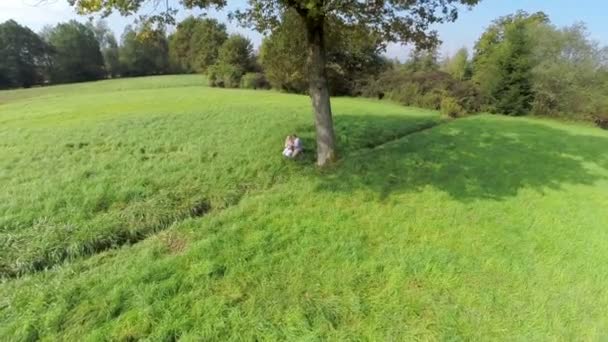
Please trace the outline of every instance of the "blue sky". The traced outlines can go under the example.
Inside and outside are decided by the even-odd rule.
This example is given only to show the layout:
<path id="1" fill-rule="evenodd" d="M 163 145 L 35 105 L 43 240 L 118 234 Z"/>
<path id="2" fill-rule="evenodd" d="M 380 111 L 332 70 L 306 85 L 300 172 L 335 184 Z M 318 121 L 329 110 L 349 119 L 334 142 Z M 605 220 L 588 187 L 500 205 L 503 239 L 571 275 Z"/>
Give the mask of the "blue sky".
<path id="1" fill-rule="evenodd" d="M 608 11 L 608 1 L 600 0 L 497 0 L 482 0 L 480 4 L 471 11 L 463 10 L 458 21 L 454 23 L 440 25 L 436 27 L 444 43 L 441 49 L 442 53 L 452 53 L 462 46 L 471 48 L 482 32 L 495 18 L 512 13 L 520 9 L 530 12 L 543 11 L 549 15 L 553 23 L 559 26 L 571 25 L 577 22 L 585 22 L 589 28 L 590 36 L 604 45 L 608 45 L 608 23 L 606 19 Z M 46 0 L 46 3 L 40 4 L 41 0 L 0 0 L 0 22 L 10 19 L 14 19 L 20 23 L 28 26 L 36 31 L 40 30 L 44 25 L 53 24 L 71 19 L 86 21 L 86 18 L 77 16 L 72 8 L 67 5 L 67 0 Z M 133 18 L 125 18 L 114 15 L 107 19 L 111 27 L 119 37 L 125 25 L 132 23 Z M 240 27 L 234 23 L 227 23 L 230 31 L 244 34 L 250 38 L 257 47 L 262 38 L 260 34 Z M 226 21 L 226 14 L 232 9 L 245 6 L 246 0 L 230 0 L 231 7 L 220 12 L 213 12 L 208 15 Z M 390 45 L 387 51 L 388 56 L 403 59 L 407 56 L 409 48 L 398 45 Z M 179 17 L 184 17 L 190 14 L 196 14 L 201 12 L 182 11 Z"/>

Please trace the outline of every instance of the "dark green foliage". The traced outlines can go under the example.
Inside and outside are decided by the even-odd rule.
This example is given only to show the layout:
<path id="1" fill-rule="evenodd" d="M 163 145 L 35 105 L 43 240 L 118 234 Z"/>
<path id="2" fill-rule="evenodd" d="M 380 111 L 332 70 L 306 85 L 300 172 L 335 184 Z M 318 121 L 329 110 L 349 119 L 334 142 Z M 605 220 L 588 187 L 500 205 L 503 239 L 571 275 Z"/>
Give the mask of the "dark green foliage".
<path id="1" fill-rule="evenodd" d="M 102 20 L 98 20 L 96 23 L 89 22 L 88 25 L 94 32 L 103 56 L 106 76 L 112 78 L 118 77 L 120 74 L 119 47 L 116 38 L 106 22 Z"/>
<path id="2" fill-rule="evenodd" d="M 331 93 L 337 95 L 360 95 L 363 87 L 367 84 L 369 79 L 378 75 L 389 67 L 386 59 L 381 55 L 384 51 L 385 47 L 379 36 L 369 32 L 362 27 L 347 24 L 337 19 L 328 22 L 327 37 L 329 44 L 327 69 Z"/>
<path id="3" fill-rule="evenodd" d="M 182 70 L 186 72 L 206 72 L 208 68 L 216 62 L 220 46 L 225 42 L 228 37 L 226 30 L 226 26 L 214 19 L 189 17 L 177 25 L 176 32 L 170 36 L 169 42 L 169 47 L 171 59 Z"/>
<path id="4" fill-rule="evenodd" d="M 358 95 L 362 86 L 370 77 L 374 77 L 385 67 L 386 62 L 380 55 L 385 46 L 378 37 L 357 26 L 345 24 L 335 16 L 326 20 L 326 38 L 327 74 L 331 95 Z M 269 81 L 273 88 L 289 92 L 304 93 L 308 92 L 308 73 L 306 62 L 302 55 L 307 49 L 304 23 L 295 11 L 287 11 L 282 18 L 283 25 L 276 29 L 264 40 L 260 49 L 260 62 Z"/>
<path id="5" fill-rule="evenodd" d="M 268 32 L 284 25 L 282 17 L 286 9 L 294 10 L 303 18 L 313 24 L 319 24 L 333 16 L 341 18 L 345 22 L 366 28 L 366 32 L 379 37 L 386 42 L 412 43 L 423 48 L 429 48 L 435 46 L 439 41 L 436 31 L 429 28 L 432 24 L 439 23 L 453 22 L 457 19 L 460 5 L 475 6 L 480 0 L 421 0 L 399 1 L 336 1 L 302 0 L 285 1 L 251 0 L 248 7 L 242 11 L 238 11 L 233 15 L 244 24 L 251 26 L 262 32 Z M 190 2 L 193 6 L 208 7 L 208 2 L 203 0 Z M 101 3 L 112 3 L 108 0 L 102 0 Z M 79 5 L 80 8 L 89 6 Z"/>
<path id="6" fill-rule="evenodd" d="M 522 22 L 516 22 L 506 28 L 505 35 L 505 39 L 508 43 L 505 47 L 506 52 L 503 59 L 499 60 L 499 66 L 505 75 L 499 81 L 495 91 L 492 95 L 496 100 L 496 108 L 499 113 L 510 115 L 520 115 L 527 114 L 531 108 L 533 99 L 532 86 L 532 82 L 531 45 L 531 41 L 526 34 L 526 28 Z"/>
<path id="7" fill-rule="evenodd" d="M 151 30 L 144 27 L 139 27 L 137 31 L 129 26 L 125 30 L 122 37 L 122 44 L 120 48 L 119 55 L 121 67 L 121 74 L 124 76 L 139 76 L 164 74 L 169 71 L 168 43 L 164 30 Z"/>
<path id="8" fill-rule="evenodd" d="M 450 74 L 441 71 L 415 72 L 411 72 L 403 68 L 397 67 L 382 73 L 376 81 L 365 87 L 363 95 L 370 97 L 382 96 L 405 105 L 439 110 L 442 106 L 442 100 L 446 97 L 452 97 L 465 111 L 473 113 L 481 111 L 483 100 L 478 90 L 472 82 L 455 80 Z"/>
<path id="9" fill-rule="evenodd" d="M 543 13 L 528 14 L 523 11 L 516 14 L 500 18 L 493 23 L 482 36 L 475 46 L 475 56 L 473 62 L 474 73 L 473 78 L 489 101 L 490 105 L 489 109 L 496 112 L 511 115 L 523 115 L 528 113 L 532 106 L 533 97 L 532 84 L 532 57 L 533 41 L 530 34 L 530 29 L 547 22 L 549 18 Z"/>
<path id="10" fill-rule="evenodd" d="M 378 32 L 350 23 L 346 24 L 343 17 L 329 15 L 324 20 L 324 34 L 326 46 L 326 71 L 330 95 L 362 95 L 381 98 L 386 97 L 404 104 L 441 110 L 445 96 L 455 99 L 466 112 L 485 110 L 508 115 L 521 115 L 529 113 L 593 121 L 608 110 L 608 49 L 589 39 L 584 23 L 560 29 L 552 25 L 544 13 L 518 13 L 497 19 L 477 42 L 472 60 L 464 48 L 439 63 L 437 49 L 420 47 L 413 49 L 406 63 L 388 61 L 380 55 L 385 45 Z M 190 17 L 180 23 L 168 42 L 164 32 L 144 23 L 135 30 L 126 29 L 121 47 L 103 20 L 83 25 L 73 22 L 43 29 L 39 36 L 11 21 L 0 25 L 0 87 L 28 87 L 36 84 L 79 81 L 104 77 L 136 76 L 177 72 L 209 72 L 211 84 L 224 87 L 266 88 L 268 81 L 273 88 L 289 92 L 304 93 L 309 92 L 307 60 L 302 56 L 307 53 L 306 25 L 296 9 L 281 12 L 280 25 L 275 25 L 261 46 L 258 66 L 252 62 L 251 49 L 242 44 L 239 52 L 238 43 L 226 48 L 222 62 L 218 60 L 220 45 L 227 40 L 226 26 L 214 20 Z M 91 35 L 96 39 L 104 62 L 101 66 Z M 244 78 L 244 74 L 251 71 L 257 72 Z M 239 55 L 245 58 L 230 59 Z M 446 77 L 440 70 L 451 76 Z"/>
<path id="11" fill-rule="evenodd" d="M 346 22 L 356 24 L 381 37 L 383 41 L 407 43 L 411 42 L 426 48 L 436 45 L 439 41 L 436 31 L 431 29 L 432 24 L 452 22 L 458 18 L 459 6 L 475 6 L 481 0 L 420 0 L 398 1 L 332 1 L 308 0 L 249 0 L 246 7 L 230 13 L 230 17 L 238 19 L 242 24 L 252 27 L 261 32 L 269 32 L 284 24 L 281 19 L 286 9 L 295 10 L 303 17 L 312 22 L 321 23 L 327 18 L 334 16 L 342 18 Z M 136 14 L 150 0 L 67 0 L 82 14 L 102 13 L 108 15 L 116 11 L 125 16 Z M 226 7 L 232 1 L 222 0 L 180 0 L 185 9 L 220 9 Z M 175 24 L 175 18 L 178 11 L 170 6 L 166 6 L 164 11 L 158 14 L 140 17 L 147 23 L 168 24 Z"/>
<path id="12" fill-rule="evenodd" d="M 22 26 L 12 20 L 0 24 L 0 88 L 29 87 L 43 82 L 43 70 L 45 66 L 46 54 L 48 51 L 46 44 L 33 32 L 28 28 Z"/>
<path id="13" fill-rule="evenodd" d="M 213 65 L 209 69 L 208 75 L 209 81 L 209 85 L 217 87 L 234 88 L 239 87 L 241 83 L 241 79 L 246 70 L 236 65 L 229 64 L 223 63 L 218 63 Z"/>
<path id="14" fill-rule="evenodd" d="M 601 115 L 607 112 L 608 102 L 608 49 L 602 48 L 595 42 L 589 39 L 586 27 L 582 24 L 576 24 L 572 26 L 559 29 L 551 25 L 547 24 L 536 28 L 531 32 L 534 42 L 534 55 L 533 84 L 535 95 L 533 106 L 533 111 L 538 114 L 574 118 L 590 118 L 596 115 Z"/>
<path id="15" fill-rule="evenodd" d="M 240 87 L 247 89 L 269 89 L 270 85 L 263 73 L 255 72 L 250 72 L 242 75 Z"/>
<path id="16" fill-rule="evenodd" d="M 104 75 L 104 61 L 100 49 L 99 43 L 92 28 L 73 20 L 67 23 L 58 24 L 48 32 L 48 43 L 53 47 L 52 64 L 50 75 L 53 83 L 59 83 L 78 82 L 101 79 Z"/>
<path id="17" fill-rule="evenodd" d="M 452 118 L 457 118 L 462 116 L 466 113 L 462 107 L 455 98 L 451 97 L 444 97 L 441 102 L 441 110 L 442 114 Z"/>
<path id="18" fill-rule="evenodd" d="M 445 58 L 442 63 L 441 70 L 446 72 L 452 75 L 455 79 L 460 80 L 467 80 L 471 78 L 472 74 L 472 67 L 471 62 L 469 59 L 469 54 L 467 48 L 461 48 L 454 56 Z"/>
<path id="19" fill-rule="evenodd" d="M 121 70 L 119 55 L 119 47 L 116 39 L 113 34 L 107 37 L 106 45 L 102 48 L 102 52 L 104 59 L 106 73 L 108 77 L 114 78 L 120 76 Z"/>
<path id="20" fill-rule="evenodd" d="M 294 13 L 288 10 L 283 19 L 286 24 L 275 30 L 268 37 L 264 39 L 260 48 L 259 61 L 264 70 L 266 76 L 271 85 L 274 89 L 296 93 L 304 93 L 308 88 L 308 74 L 306 68 L 306 59 L 301 57 L 306 50 L 306 38 L 303 29 L 304 25 L 299 17 Z"/>
<path id="21" fill-rule="evenodd" d="M 245 37 L 239 34 L 234 34 L 229 37 L 221 46 L 218 52 L 218 57 L 217 62 L 239 66 L 246 70 L 251 70 L 253 66 L 253 47 L 251 41 Z"/>
<path id="22" fill-rule="evenodd" d="M 608 50 L 600 48 L 597 43 L 589 39 L 584 25 L 578 24 L 562 29 L 558 29 L 549 23 L 548 17 L 542 13 L 528 14 L 524 12 L 497 19 L 476 44 L 473 64 L 474 70 L 473 78 L 488 100 L 488 109 L 495 112 L 511 115 L 522 115 L 531 111 L 536 114 L 582 119 L 589 119 L 604 112 L 608 106 L 608 90 L 605 85 L 608 81 Z"/>
<path id="23" fill-rule="evenodd" d="M 214 86 L 232 88 L 240 87 L 241 77 L 247 72 L 253 70 L 252 44 L 248 39 L 240 35 L 236 34 L 229 37 L 221 46 L 218 53 L 218 58 L 215 64 L 210 67 L 208 74 L 210 85 Z"/>

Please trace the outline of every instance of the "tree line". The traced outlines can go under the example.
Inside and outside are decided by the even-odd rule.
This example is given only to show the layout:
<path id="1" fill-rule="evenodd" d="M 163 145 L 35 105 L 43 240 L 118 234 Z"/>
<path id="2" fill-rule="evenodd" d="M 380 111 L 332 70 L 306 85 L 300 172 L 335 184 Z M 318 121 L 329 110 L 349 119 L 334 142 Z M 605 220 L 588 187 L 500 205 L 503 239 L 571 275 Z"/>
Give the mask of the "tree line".
<path id="1" fill-rule="evenodd" d="M 561 28 L 552 24 L 548 16 L 541 12 L 531 14 L 522 11 L 496 19 L 476 42 L 472 54 L 464 47 L 451 56 L 440 57 L 436 49 L 426 50 L 415 49 L 406 63 L 393 62 L 389 68 L 362 90 L 366 96 L 383 96 L 404 104 L 441 110 L 451 116 L 459 116 L 467 113 L 486 112 L 516 116 L 531 114 L 586 120 L 593 119 L 599 124 L 608 120 L 608 48 L 590 39 L 585 25 L 581 23 Z"/>
<path id="2" fill-rule="evenodd" d="M 413 49 L 407 61 L 401 62 L 383 57 L 387 40 L 375 32 L 332 15 L 324 19 L 326 72 L 330 95 L 363 96 L 385 98 L 404 104 L 439 110 L 452 117 L 484 111 L 509 115 L 537 114 L 582 119 L 598 119 L 608 114 L 608 49 L 591 40 L 583 23 L 561 28 L 554 26 L 544 13 L 517 12 L 497 19 L 486 29 L 471 51 L 463 48 L 451 56 L 440 57 L 437 48 Z M 104 21 L 81 23 L 72 21 L 45 28 L 38 34 L 11 20 L 0 25 L 0 88 L 30 87 L 36 85 L 87 81 L 109 78 L 178 73 L 202 73 L 207 75 L 211 85 L 221 87 L 272 88 L 287 92 L 304 93 L 309 92 L 309 65 L 302 54 L 307 48 L 306 27 L 295 11 L 284 11 L 281 18 L 282 24 L 264 38 L 258 52 L 254 52 L 251 41 L 240 35 L 228 34 L 226 26 L 217 20 L 203 17 L 189 17 L 178 24 L 170 35 L 162 27 L 128 26 L 118 41 Z"/>
<path id="3" fill-rule="evenodd" d="M 306 38 L 301 34 L 303 24 L 294 12 L 285 12 L 284 19 L 286 24 L 265 39 L 258 53 L 254 52 L 252 42 L 240 34 L 228 34 L 226 25 L 214 19 L 197 17 L 189 17 L 177 24 L 173 33 L 167 34 L 165 30 L 144 25 L 126 27 L 119 42 L 104 20 L 82 23 L 74 20 L 43 28 L 41 32 L 36 33 L 12 20 L 0 24 L 0 88 L 15 88 L 39 85 L 88 81 L 110 78 L 139 76 L 172 73 L 206 73 L 212 86 L 229 87 L 274 88 L 288 92 L 305 93 L 308 89 L 308 79 L 305 60 L 301 52 L 306 50 Z M 364 76 L 377 75 L 387 60 L 381 56 L 384 46 L 378 37 L 373 37 L 360 28 L 347 25 L 336 19 L 329 21 L 327 39 L 333 41 L 328 50 L 328 71 L 333 95 L 353 95 L 357 84 Z"/>
<path id="4" fill-rule="evenodd" d="M 69 83 L 97 80 L 107 78 L 153 75 L 177 72 L 172 67 L 169 57 L 169 43 L 167 35 L 161 30 L 149 31 L 142 26 L 136 27 L 126 26 L 119 43 L 105 21 L 89 22 L 84 24 L 73 20 L 65 23 L 44 27 L 41 32 L 36 33 L 12 20 L 0 24 L 0 88 L 8 88 L 29 87 L 37 85 Z"/>

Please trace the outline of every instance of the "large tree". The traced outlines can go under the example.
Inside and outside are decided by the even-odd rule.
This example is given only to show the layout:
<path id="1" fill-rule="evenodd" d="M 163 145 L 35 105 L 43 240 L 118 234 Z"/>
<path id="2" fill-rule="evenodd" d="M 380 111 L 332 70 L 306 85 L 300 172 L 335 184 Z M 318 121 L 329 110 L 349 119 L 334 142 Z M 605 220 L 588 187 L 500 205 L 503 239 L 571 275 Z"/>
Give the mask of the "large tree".
<path id="1" fill-rule="evenodd" d="M 446 57 L 442 63 L 441 70 L 448 73 L 458 80 L 462 81 L 470 78 L 472 72 L 469 58 L 469 54 L 467 48 L 463 47 L 457 51 L 455 55 L 451 57 Z"/>
<path id="2" fill-rule="evenodd" d="M 253 64 L 253 49 L 252 44 L 248 39 L 241 35 L 236 34 L 230 36 L 222 45 L 219 50 L 216 63 L 209 67 L 208 75 L 211 85 L 231 88 L 235 88 L 239 86 L 242 76 L 247 72 L 252 70 Z"/>
<path id="3" fill-rule="evenodd" d="M 542 12 L 531 14 L 521 11 L 514 14 L 499 18 L 485 31 L 475 46 L 475 55 L 473 61 L 473 79 L 480 87 L 489 102 L 493 104 L 492 110 L 503 114 L 514 115 L 520 115 L 527 114 L 531 108 L 534 97 L 532 85 L 533 53 L 534 43 L 530 33 L 532 28 L 548 22 L 548 17 Z"/>
<path id="4" fill-rule="evenodd" d="M 119 49 L 115 35 L 109 27 L 106 21 L 102 20 L 99 20 L 94 23 L 91 21 L 87 24 L 93 31 L 98 42 L 104 59 L 106 75 L 112 78 L 119 76 L 120 72 Z"/>
<path id="5" fill-rule="evenodd" d="M 481 0 L 367 0 L 249 0 L 247 9 L 234 13 L 235 17 L 243 23 L 265 33 L 282 24 L 281 17 L 287 8 L 295 10 L 305 25 L 308 47 L 307 57 L 309 92 L 314 110 L 317 136 L 317 164 L 322 166 L 332 162 L 336 157 L 336 145 L 326 72 L 325 21 L 329 16 L 338 16 L 347 23 L 361 26 L 382 36 L 386 42 L 413 42 L 422 47 L 429 47 L 436 44 L 438 40 L 436 31 L 430 29 L 430 24 L 455 21 L 458 17 L 458 4 L 473 6 Z M 162 2 L 158 0 L 67 0 L 82 14 L 101 13 L 108 15 L 115 9 L 124 15 L 135 14 L 145 2 Z M 225 7 L 227 0 L 179 0 L 185 8 Z M 167 7 L 165 13 L 151 17 L 156 20 L 173 23 L 176 11 Z"/>
<path id="6" fill-rule="evenodd" d="M 168 72 L 169 68 L 168 42 L 164 30 L 146 30 L 145 25 L 134 29 L 130 26 L 127 26 L 122 36 L 122 43 L 119 52 L 119 56 L 121 68 L 121 74 L 124 76 L 140 76 L 164 74 Z"/>
<path id="7" fill-rule="evenodd" d="M 327 45 L 326 57 L 327 61 L 327 74 L 331 95 L 356 95 L 360 88 L 361 84 L 367 82 L 369 78 L 378 75 L 388 63 L 380 54 L 384 51 L 385 45 L 381 39 L 362 27 L 344 23 L 340 18 L 334 16 L 326 18 L 326 25 L 325 29 Z M 283 25 L 277 28 L 263 40 L 259 53 L 259 61 L 268 80 L 273 88 L 289 92 L 304 93 L 308 90 L 306 59 L 302 59 L 302 51 L 306 51 L 307 43 L 304 24 L 294 10 L 286 11 L 281 19 Z"/>
<path id="8" fill-rule="evenodd" d="M 170 36 L 170 55 L 174 62 L 179 65 L 182 70 L 189 72 L 206 72 L 208 68 L 216 62 L 219 49 L 228 37 L 226 26 L 214 19 L 189 17 L 177 25 L 176 31 Z"/>
<path id="9" fill-rule="evenodd" d="M 46 45 L 41 38 L 29 29 L 20 25 L 12 20 L 0 24 L 0 88 L 27 87 L 43 82 L 42 71 L 47 50 Z"/>
<path id="10" fill-rule="evenodd" d="M 104 63 L 99 44 L 92 28 L 73 20 L 66 23 L 59 24 L 50 30 L 50 32 L 45 33 L 54 51 L 53 60 L 53 66 L 51 72 L 51 80 L 56 83 L 79 82 L 101 79 L 104 74 Z"/>
<path id="11" fill-rule="evenodd" d="M 608 47 L 603 48 L 596 42 L 590 39 L 588 32 L 584 24 L 576 24 L 570 27 L 558 28 L 548 23 L 533 28 L 530 33 L 533 41 L 533 59 L 534 67 L 532 71 L 533 88 L 535 95 L 533 109 L 535 114 L 568 116 L 593 115 L 606 113 L 608 105 Z"/>

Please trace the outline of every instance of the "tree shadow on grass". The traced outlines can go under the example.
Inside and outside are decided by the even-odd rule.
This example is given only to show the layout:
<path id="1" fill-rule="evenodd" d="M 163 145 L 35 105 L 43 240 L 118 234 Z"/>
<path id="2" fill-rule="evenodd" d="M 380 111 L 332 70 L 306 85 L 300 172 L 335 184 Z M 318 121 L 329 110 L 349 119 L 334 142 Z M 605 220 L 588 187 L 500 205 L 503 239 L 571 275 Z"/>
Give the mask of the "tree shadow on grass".
<path id="1" fill-rule="evenodd" d="M 443 121 L 437 116 L 405 116 L 399 115 L 387 116 L 365 115 L 338 115 L 334 120 L 334 126 L 339 152 L 339 156 L 345 156 L 357 151 L 374 148 L 387 142 L 399 139 L 407 135 L 439 125 Z M 305 157 L 301 159 L 305 162 L 315 162 L 316 137 L 314 127 L 310 125 L 296 127 L 297 131 L 308 151 Z"/>
<path id="2" fill-rule="evenodd" d="M 525 120 L 509 120 L 485 116 L 459 120 L 418 132 L 373 148 L 354 151 L 345 157 L 334 169 L 320 174 L 319 191 L 352 192 L 362 189 L 369 189 L 378 194 L 379 200 L 384 200 L 392 194 L 421 191 L 425 187 L 430 186 L 445 192 L 455 199 L 462 201 L 481 199 L 491 199 L 498 200 L 517 195 L 518 191 L 525 188 L 541 191 L 545 189 L 558 189 L 565 184 L 581 184 L 592 185 L 598 180 L 607 178 L 608 162 L 608 136 L 577 135 L 564 130 Z M 369 120 L 384 121 L 383 117 L 363 118 L 356 116 L 343 116 L 338 119 L 347 127 L 357 126 L 359 122 Z M 387 122 L 391 125 L 395 124 L 393 116 Z M 380 122 L 374 127 L 383 127 Z"/>

